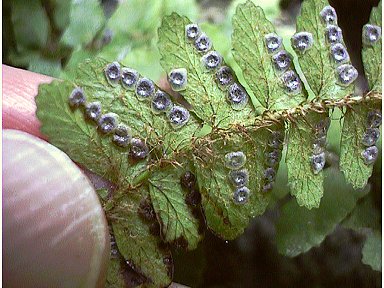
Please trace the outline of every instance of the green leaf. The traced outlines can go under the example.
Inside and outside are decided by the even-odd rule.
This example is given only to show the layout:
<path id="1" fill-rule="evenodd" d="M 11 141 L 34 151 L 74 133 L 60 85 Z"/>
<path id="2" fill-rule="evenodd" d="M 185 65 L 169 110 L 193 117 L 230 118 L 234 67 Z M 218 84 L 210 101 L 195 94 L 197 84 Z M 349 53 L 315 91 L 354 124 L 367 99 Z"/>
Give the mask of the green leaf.
<path id="1" fill-rule="evenodd" d="M 367 265 L 371 266 L 372 269 L 377 271 L 381 271 L 382 269 L 382 237 L 380 231 L 375 231 L 375 232 L 368 235 L 365 243 L 364 244 L 362 251 L 362 262 Z"/>
<path id="2" fill-rule="evenodd" d="M 227 132 L 223 132 L 216 134 L 211 134 L 197 142 L 197 148 L 194 152 L 194 158 L 199 188 L 202 196 L 202 206 L 204 210 L 207 226 L 216 234 L 220 237 L 228 240 L 236 238 L 241 234 L 247 226 L 251 218 L 262 214 L 265 210 L 269 202 L 270 194 L 262 192 L 263 187 L 266 183 L 264 179 L 265 159 L 265 154 L 269 149 L 266 144 L 270 136 L 268 129 L 262 128 L 255 131 L 251 130 L 246 131 L 242 130 Z M 248 202 L 241 204 L 236 204 L 233 199 L 235 188 L 229 178 L 230 169 L 225 166 L 225 154 L 237 151 L 242 151 L 246 156 L 246 162 L 244 167 L 249 171 L 249 184 L 246 186 L 250 189 L 250 194 Z"/>
<path id="3" fill-rule="evenodd" d="M 122 196 L 115 203 L 115 207 L 111 212 L 109 218 L 112 224 L 114 234 L 119 251 L 128 262 L 134 270 L 145 276 L 148 280 L 147 287 L 166 287 L 171 283 L 172 273 L 172 260 L 170 251 L 166 248 L 160 248 L 160 238 L 151 234 L 149 225 L 139 216 L 138 209 L 141 200 L 148 196 L 148 187 L 143 186 L 138 189 L 130 191 L 123 191 Z"/>
<path id="4" fill-rule="evenodd" d="M 12 8 L 12 20 L 15 38 L 17 45 L 19 51 L 20 51 L 26 48 L 44 48 L 48 39 L 49 27 L 49 21 L 45 11 L 41 3 L 42 2 L 38 0 L 26 1 L 20 0 L 16 0 L 11 2 Z"/>
<path id="5" fill-rule="evenodd" d="M 297 23 L 296 32 L 308 32 L 312 34 L 313 38 L 313 46 L 303 53 L 297 53 L 299 62 L 302 70 L 311 89 L 317 98 L 324 99 L 336 99 L 341 98 L 353 92 L 354 85 L 349 85 L 346 87 L 339 85 L 337 80 L 336 65 L 332 59 L 330 47 L 325 37 L 326 25 L 322 19 L 320 13 L 324 7 L 329 5 L 328 0 L 305 0 L 301 7 L 301 13 L 297 18 Z M 341 41 L 342 44 L 346 47 L 344 42 Z M 349 60 L 347 64 L 351 64 Z"/>
<path id="6" fill-rule="evenodd" d="M 167 73 L 176 68 L 185 68 L 187 71 L 188 83 L 185 90 L 179 92 L 193 107 L 193 111 L 200 119 L 214 127 L 226 127 L 237 124 L 246 125 L 253 122 L 254 110 L 250 102 L 240 111 L 234 111 L 227 100 L 227 91 L 221 90 L 215 80 L 215 75 L 214 71 L 207 71 L 201 60 L 202 54 L 196 50 L 194 44 L 186 39 L 185 32 L 185 26 L 191 23 L 189 19 L 173 13 L 169 16 L 163 18 L 162 24 L 158 31 L 159 37 L 158 47 L 161 55 L 161 65 Z"/>
<path id="7" fill-rule="evenodd" d="M 101 29 L 105 22 L 105 19 L 103 11 L 99 1 L 97 0 L 71 0 L 70 15 L 70 22 L 61 39 L 61 42 L 67 45 L 72 47 L 76 47 L 87 44 L 93 39 L 97 32 Z"/>
<path id="8" fill-rule="evenodd" d="M 382 35 L 379 40 L 375 44 L 371 45 L 367 45 L 365 41 L 363 41 L 362 57 L 363 61 L 365 74 L 367 78 L 370 91 L 373 90 L 382 93 Z M 375 25 L 381 27 L 382 27 L 382 5 L 380 0 L 378 7 L 373 8 L 370 17 L 369 24 Z"/>
<path id="9" fill-rule="evenodd" d="M 286 203 L 282 208 L 280 217 L 276 227 L 277 235 L 276 241 L 279 252 L 290 257 L 294 257 L 311 249 L 312 247 L 317 246 L 324 240 L 326 236 L 334 230 L 337 224 L 345 218 L 354 208 L 358 199 L 367 194 L 368 190 L 355 190 L 349 185 L 345 181 L 342 174 L 335 168 L 330 168 L 325 170 L 324 196 L 318 209 L 309 210 L 304 207 L 300 207 L 297 202 L 293 199 Z"/>
<path id="10" fill-rule="evenodd" d="M 343 222 L 343 227 L 353 229 L 357 231 L 363 232 L 366 228 L 380 230 L 381 226 L 381 215 L 380 210 L 376 207 L 371 193 L 365 197 L 357 204 L 355 208 L 347 218 Z"/>
<path id="11" fill-rule="evenodd" d="M 316 174 L 312 171 L 311 158 L 313 154 L 313 144 L 315 140 L 314 126 L 321 120 L 326 118 L 328 115 L 311 112 L 304 118 L 298 118 L 296 122 L 291 123 L 288 133 L 289 133 L 287 154 L 286 159 L 288 174 L 288 181 L 291 194 L 295 196 L 299 205 L 310 209 L 319 207 L 321 199 L 323 195 L 323 179 L 324 181 L 323 170 Z"/>
<path id="12" fill-rule="evenodd" d="M 105 285 L 106 288 L 121 288 L 126 287 L 125 284 L 124 277 L 122 271 L 122 266 L 121 259 L 113 258 L 111 258 L 109 262 L 107 274 L 107 277 Z"/>
<path id="13" fill-rule="evenodd" d="M 366 165 L 361 154 L 366 147 L 361 142 L 367 126 L 367 114 L 370 108 L 363 104 L 356 105 L 352 108 L 347 108 L 344 117 L 344 121 L 342 130 L 340 152 L 340 169 L 344 174 L 348 182 L 352 184 L 354 188 L 362 188 L 367 184 L 368 180 L 372 173 L 373 168 L 373 164 Z"/>
<path id="14" fill-rule="evenodd" d="M 148 145 L 153 149 L 153 158 L 156 159 L 156 154 L 163 157 L 168 154 L 185 149 L 191 145 L 190 140 L 193 134 L 199 126 L 191 116 L 188 123 L 181 129 L 177 130 L 173 129 L 164 115 L 155 115 L 151 110 L 150 103 L 138 101 L 134 91 L 127 91 L 119 85 L 115 87 L 108 84 L 103 71 L 108 62 L 100 58 L 80 64 L 75 82 L 69 81 L 60 82 L 56 81 L 50 84 L 39 85 L 39 94 L 36 99 L 37 107 L 37 116 L 42 124 L 41 131 L 49 137 L 50 142 L 65 152 L 75 161 L 83 165 L 95 173 L 115 183 L 124 183 L 131 186 L 135 178 L 146 170 L 147 161 L 143 160 L 133 163 L 128 160 L 129 149 L 124 149 L 113 144 L 110 136 L 101 135 L 95 124 L 87 119 L 81 109 L 72 109 L 68 102 L 68 98 L 75 86 L 83 88 L 88 102 L 101 101 L 103 113 L 112 112 L 119 116 L 119 121 L 129 126 L 132 130 L 133 137 L 138 137 L 146 140 Z"/>
<path id="15" fill-rule="evenodd" d="M 43 84 L 39 86 L 39 92 L 36 98 L 37 110 L 37 117 L 42 122 L 41 130 L 43 134 L 47 135 L 51 143 L 68 154 L 71 159 L 83 165 L 95 173 L 115 183 L 123 182 L 127 184 L 131 184 L 134 178 L 143 172 L 146 168 L 146 161 L 141 161 L 137 164 L 133 166 L 128 162 L 128 151 L 124 151 L 112 143 L 110 137 L 101 136 L 93 123 L 85 120 L 83 114 L 80 110 L 72 111 L 68 103 L 68 98 L 75 85 L 69 82 L 64 82 L 54 81 L 50 84 Z"/>
<path id="16" fill-rule="evenodd" d="M 234 58 L 242 70 L 245 79 L 258 101 L 267 109 L 278 110 L 291 108 L 305 101 L 306 97 L 304 86 L 300 93 L 292 95 L 287 93 L 283 83 L 281 73 L 275 71 L 274 65 L 272 59 L 272 55 L 268 54 L 267 48 L 265 42 L 265 35 L 271 33 L 275 33 L 275 27 L 265 17 L 263 10 L 250 1 L 245 2 L 247 3 L 239 5 L 233 18 L 233 28 L 232 41 Z M 295 71 L 293 67 L 290 68 Z"/>
<path id="17" fill-rule="evenodd" d="M 149 101 L 139 101 L 136 96 L 134 91 L 128 91 L 120 85 L 114 86 L 109 85 L 105 77 L 103 70 L 110 62 L 100 58 L 83 62 L 79 67 L 75 82 L 76 85 L 83 88 L 84 92 L 90 97 L 89 101 L 100 101 L 105 109 L 105 111 L 116 113 L 120 118 L 122 122 L 131 127 L 134 137 L 137 135 L 142 138 L 146 139 L 148 144 L 155 150 L 159 150 L 160 156 L 164 156 L 173 152 L 183 151 L 183 149 L 191 149 L 191 138 L 200 127 L 195 118 L 191 115 L 188 122 L 180 129 L 172 128 L 165 114 L 158 115 L 154 114 L 151 108 Z"/>
<path id="18" fill-rule="evenodd" d="M 161 225 L 162 237 L 165 242 L 186 242 L 189 244 L 186 248 L 191 250 L 196 248 L 198 243 L 202 238 L 198 230 L 199 228 L 199 222 L 193 215 L 185 200 L 187 192 L 183 190 L 180 184 L 180 177 L 185 173 L 186 163 L 176 163 L 165 167 L 162 166 L 161 170 L 154 172 L 152 177 L 149 180 L 149 189 L 151 200 L 155 211 L 158 216 Z"/>

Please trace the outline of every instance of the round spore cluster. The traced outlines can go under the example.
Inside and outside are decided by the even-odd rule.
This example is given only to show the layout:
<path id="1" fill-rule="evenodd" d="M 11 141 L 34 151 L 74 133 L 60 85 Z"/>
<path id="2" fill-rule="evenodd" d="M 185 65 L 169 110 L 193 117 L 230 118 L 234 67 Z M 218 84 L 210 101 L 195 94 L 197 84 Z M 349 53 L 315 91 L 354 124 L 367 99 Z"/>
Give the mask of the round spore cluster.
<path id="1" fill-rule="evenodd" d="M 328 130 L 330 126 L 330 117 L 325 117 L 313 126 L 314 132 L 314 136 L 312 154 L 310 158 L 311 165 L 313 173 L 316 174 L 320 173 L 323 169 L 325 165 L 326 160 L 325 156 L 326 140 Z"/>
<path id="2" fill-rule="evenodd" d="M 224 157 L 224 163 L 225 167 L 229 169 L 228 178 L 230 184 L 234 187 L 233 198 L 234 203 L 240 205 L 247 203 L 249 199 L 250 195 L 250 189 L 247 187 L 249 182 L 249 173 L 247 169 L 243 168 L 247 161 L 246 156 L 243 151 L 234 151 L 227 153 Z"/>
<path id="3" fill-rule="evenodd" d="M 284 138 L 284 133 L 281 131 L 272 131 L 268 141 L 268 146 L 267 150 L 265 154 L 264 173 L 264 182 L 262 192 L 266 193 L 272 190 L 276 175 L 276 171 L 278 170 L 278 165 L 280 161 L 283 146 Z"/>
<path id="4" fill-rule="evenodd" d="M 201 53 L 205 53 L 201 58 L 201 65 L 205 68 L 207 73 L 214 73 L 214 77 L 218 85 L 221 90 L 227 91 L 227 100 L 232 109 L 237 110 L 243 109 L 247 104 L 249 96 L 243 87 L 236 81 L 234 73 L 229 67 L 225 65 L 223 58 L 217 51 L 212 50 L 212 43 L 208 36 L 203 32 L 201 30 L 197 24 L 193 23 L 185 26 L 185 35 L 188 40 L 192 42 L 197 52 Z M 281 47 L 281 37 L 275 40 L 280 43 L 277 45 Z M 172 79 L 168 77 L 172 88 L 173 88 Z M 176 91 L 182 90 L 178 90 L 172 89 Z M 272 42 L 270 45 L 273 46 Z"/>
<path id="5" fill-rule="evenodd" d="M 380 137 L 380 132 L 379 128 L 381 124 L 382 115 L 380 110 L 374 109 L 369 111 L 367 115 L 366 128 L 361 140 L 362 145 L 367 147 L 361 152 L 362 159 L 366 165 L 371 165 L 376 161 L 378 154 L 378 149 L 376 143 Z"/>
<path id="6" fill-rule="evenodd" d="M 335 66 L 335 72 L 338 85 L 345 87 L 349 86 L 356 80 L 358 76 L 358 72 L 355 67 L 351 65 L 349 55 L 343 41 L 343 36 L 342 31 L 337 22 L 337 16 L 336 12 L 334 8 L 328 5 L 323 8 L 319 16 L 322 21 L 324 25 L 324 32 L 326 41 L 329 48 L 329 54 L 331 59 Z"/>

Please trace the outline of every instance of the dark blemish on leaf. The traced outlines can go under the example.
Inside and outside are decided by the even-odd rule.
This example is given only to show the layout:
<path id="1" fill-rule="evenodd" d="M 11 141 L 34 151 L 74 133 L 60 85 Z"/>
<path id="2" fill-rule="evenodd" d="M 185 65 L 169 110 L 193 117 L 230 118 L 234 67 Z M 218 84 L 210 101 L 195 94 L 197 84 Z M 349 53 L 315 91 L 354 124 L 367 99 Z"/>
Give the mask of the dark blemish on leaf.
<path id="1" fill-rule="evenodd" d="M 180 181 L 181 187 L 187 190 L 190 190 L 195 187 L 196 182 L 196 178 L 194 174 L 190 171 L 186 171 L 185 173 L 180 176 Z"/>
<path id="2" fill-rule="evenodd" d="M 150 222 L 155 222 L 157 221 L 156 214 L 152 205 L 151 201 L 147 198 L 142 200 L 141 199 L 140 205 L 139 203 L 138 213 L 141 218 L 145 221 Z"/>
<path id="3" fill-rule="evenodd" d="M 160 226 L 158 222 L 154 222 L 150 224 L 149 227 L 150 234 L 154 236 L 160 236 Z"/>

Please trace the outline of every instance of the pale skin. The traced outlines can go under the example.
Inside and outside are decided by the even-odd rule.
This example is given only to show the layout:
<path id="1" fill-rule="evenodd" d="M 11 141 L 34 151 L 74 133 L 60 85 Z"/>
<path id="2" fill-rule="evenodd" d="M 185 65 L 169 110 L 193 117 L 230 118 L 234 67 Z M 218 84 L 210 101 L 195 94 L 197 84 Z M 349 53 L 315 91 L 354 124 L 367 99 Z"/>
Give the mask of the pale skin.
<path id="1" fill-rule="evenodd" d="M 51 77 L 19 69 L 4 65 L 2 65 L 3 73 L 3 96 L 2 100 L 3 110 L 2 108 L 3 129 L 10 129 L 21 130 L 44 140 L 48 139 L 40 131 L 40 125 L 39 120 L 35 117 L 36 105 L 34 99 L 38 92 L 38 85 L 42 83 L 50 83 L 53 79 Z M 108 265 L 109 253 L 109 240 L 107 240 L 100 261 L 100 275 L 95 287 L 104 287 L 105 278 Z M 50 253 L 49 246 L 40 257 L 49 257 Z M 64 276 L 69 279 L 80 276 L 74 275 L 68 270 L 68 275 Z M 174 283 L 170 287 L 184 287 L 186 286 Z M 58 258 L 57 261 L 71 261 L 71 258 L 66 259 Z M 103 218 L 105 215 L 96 215 L 95 217 Z M 24 256 L 16 254 L 14 257 L 22 257 Z M 55 205 L 63 205 L 63 203 L 55 203 Z M 85 238 L 92 237 L 89 235 L 84 235 Z M 3 219 L 3 226 L 5 222 L 8 219 Z M 72 251 L 65 251 L 70 255 Z M 73 265 L 73 263 L 67 263 L 68 266 Z M 93 248 L 84 247 L 85 250 Z M 57 221 L 53 217 L 51 221 Z M 84 223 L 84 225 L 89 225 L 89 223 Z M 36 221 L 40 218 L 36 217 Z M 46 191 L 41 192 L 46 194 Z M 86 228 L 84 231 L 88 231 Z"/>

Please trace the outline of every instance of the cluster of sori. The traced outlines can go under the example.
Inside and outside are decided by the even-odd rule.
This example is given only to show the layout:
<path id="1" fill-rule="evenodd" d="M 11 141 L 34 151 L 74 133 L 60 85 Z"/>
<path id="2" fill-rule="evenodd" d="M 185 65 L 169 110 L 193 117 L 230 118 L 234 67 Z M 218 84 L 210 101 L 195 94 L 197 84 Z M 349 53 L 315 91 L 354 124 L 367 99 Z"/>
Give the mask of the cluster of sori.
<path id="1" fill-rule="evenodd" d="M 327 134 L 330 124 L 330 119 L 331 118 L 327 117 L 318 122 L 314 127 L 314 134 L 315 138 L 313 144 L 313 153 L 310 159 L 312 168 L 312 170 L 314 174 L 318 174 L 321 170 L 322 171 L 325 165 L 325 156 L 326 140 Z"/>
<path id="2" fill-rule="evenodd" d="M 378 43 L 381 37 L 381 27 L 375 25 L 367 24 L 363 26 L 363 34 L 362 41 L 363 39 L 363 44 L 368 46 L 372 46 Z"/>
<path id="3" fill-rule="evenodd" d="M 250 196 L 250 191 L 247 186 L 249 181 L 249 173 L 247 169 L 243 168 L 246 162 L 246 155 L 241 151 L 236 151 L 234 152 L 230 152 L 225 155 L 225 167 L 230 169 L 228 176 L 230 183 L 234 186 L 233 199 L 234 203 L 239 204 L 245 204 L 248 200 Z"/>
<path id="4" fill-rule="evenodd" d="M 382 118 L 381 112 L 378 110 L 372 110 L 368 112 L 367 119 L 367 127 L 365 132 L 361 141 L 362 144 L 367 147 L 361 154 L 363 158 L 365 164 L 368 165 L 373 164 L 377 158 L 378 154 L 378 149 L 376 145 L 375 145 L 380 136 L 379 128 L 381 124 Z"/>
<path id="5" fill-rule="evenodd" d="M 279 76 L 284 87 L 286 92 L 289 94 L 297 94 L 301 92 L 302 88 L 302 84 L 300 79 L 292 67 L 292 56 L 286 51 L 282 49 L 282 38 L 274 33 L 266 34 L 264 39 L 267 51 L 271 56 L 271 60 L 277 75 Z"/>
<path id="6" fill-rule="evenodd" d="M 274 181 L 276 176 L 276 172 L 280 161 L 284 138 L 284 134 L 279 131 L 272 131 L 271 136 L 268 142 L 268 149 L 266 153 L 265 157 L 264 184 L 262 191 L 265 192 L 272 190 Z"/>
<path id="7" fill-rule="evenodd" d="M 144 77 L 140 77 L 139 73 L 133 69 L 124 67 L 120 68 L 119 62 L 112 62 L 105 69 L 105 75 L 108 81 L 112 85 L 116 85 L 120 83 L 127 91 L 134 91 L 139 101 L 149 100 L 153 113 L 156 114 L 166 113 L 168 119 L 172 127 L 177 129 L 185 125 L 188 121 L 190 116 L 188 110 L 183 107 L 176 105 L 174 105 L 169 95 L 159 89 L 157 89 L 154 83 L 149 79 Z"/>
<path id="8" fill-rule="evenodd" d="M 86 117 L 97 124 L 99 131 L 104 134 L 112 134 L 112 141 L 118 146 L 125 148 L 130 147 L 129 155 L 133 159 L 138 160 L 146 158 L 149 153 L 149 149 L 145 142 L 141 139 L 132 137 L 132 132 L 129 126 L 118 122 L 118 115 L 110 112 L 103 114 L 102 111 L 101 103 L 97 101 L 88 103 L 86 101 L 86 96 L 84 92 L 80 87 L 74 88 L 69 97 L 69 103 L 72 108 L 83 107 Z"/>
<path id="9" fill-rule="evenodd" d="M 336 67 L 335 71 L 338 79 L 338 84 L 342 86 L 347 86 L 351 84 L 357 79 L 358 73 L 355 67 L 350 64 L 350 58 L 348 52 L 343 44 L 343 40 L 342 31 L 337 25 L 337 16 L 336 12 L 334 8 L 330 6 L 325 6 L 320 13 L 320 17 L 326 26 L 325 31 L 325 37 L 327 42 L 330 46 L 330 54 L 331 60 L 335 63 Z"/>
<path id="10" fill-rule="evenodd" d="M 227 99 L 233 110 L 241 110 L 246 106 L 249 97 L 246 91 L 239 83 L 235 81 L 235 77 L 232 69 L 226 66 L 221 55 L 217 51 L 211 50 L 212 46 L 212 42 L 205 33 L 201 31 L 200 27 L 196 24 L 188 24 L 185 28 L 185 34 L 188 41 L 194 44 L 194 46 L 199 53 L 204 53 L 201 58 L 201 62 L 205 69 L 210 73 L 215 73 L 215 78 L 219 88 L 227 92 Z"/>

